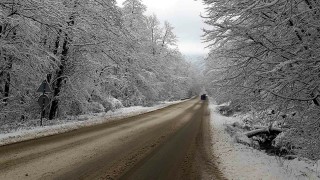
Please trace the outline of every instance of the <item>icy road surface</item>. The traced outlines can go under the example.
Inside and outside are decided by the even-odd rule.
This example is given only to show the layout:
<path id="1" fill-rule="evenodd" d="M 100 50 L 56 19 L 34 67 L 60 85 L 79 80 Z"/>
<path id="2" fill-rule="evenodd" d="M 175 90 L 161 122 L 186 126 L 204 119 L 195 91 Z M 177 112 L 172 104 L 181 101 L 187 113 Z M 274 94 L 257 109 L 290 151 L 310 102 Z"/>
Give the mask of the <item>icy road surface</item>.
<path id="1" fill-rule="evenodd" d="M 170 106 L 160 110 L 104 124 L 83 128 L 70 132 L 0 147 L 0 179 L 138 179 L 222 179 L 222 175 L 219 171 L 215 164 L 215 159 L 210 148 L 210 138 L 209 114 L 207 102 L 204 102 L 197 99 L 193 99 L 188 101 Z"/>

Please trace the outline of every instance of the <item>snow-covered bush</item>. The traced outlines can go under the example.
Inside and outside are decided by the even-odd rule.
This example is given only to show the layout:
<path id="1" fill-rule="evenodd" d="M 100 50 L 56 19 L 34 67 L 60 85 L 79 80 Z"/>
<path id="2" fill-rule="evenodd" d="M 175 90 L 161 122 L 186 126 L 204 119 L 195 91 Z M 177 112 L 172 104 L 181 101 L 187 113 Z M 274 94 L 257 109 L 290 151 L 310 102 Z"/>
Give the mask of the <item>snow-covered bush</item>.
<path id="1" fill-rule="evenodd" d="M 89 113 L 90 112 L 97 113 L 104 112 L 105 110 L 105 109 L 102 104 L 101 104 L 98 102 L 91 102 L 88 108 Z"/>
<path id="2" fill-rule="evenodd" d="M 115 109 L 119 109 L 123 107 L 122 102 L 117 99 L 110 96 L 108 97 L 103 101 L 103 105 L 105 109 L 104 111 L 107 112 L 111 110 L 112 111 L 117 110 Z"/>
<path id="3" fill-rule="evenodd" d="M 70 106 L 70 112 L 69 110 L 68 115 L 72 115 L 73 116 L 82 114 L 84 111 L 82 107 L 82 106 L 81 102 L 80 102 L 76 100 L 75 100 L 70 104 L 71 108 Z"/>

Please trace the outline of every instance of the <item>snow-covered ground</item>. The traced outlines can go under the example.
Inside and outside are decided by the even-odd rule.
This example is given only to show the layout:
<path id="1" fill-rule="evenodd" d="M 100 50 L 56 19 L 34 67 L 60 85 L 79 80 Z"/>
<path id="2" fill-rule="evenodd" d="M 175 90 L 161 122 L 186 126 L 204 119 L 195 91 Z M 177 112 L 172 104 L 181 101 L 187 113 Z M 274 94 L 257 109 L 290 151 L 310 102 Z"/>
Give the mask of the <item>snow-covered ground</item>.
<path id="1" fill-rule="evenodd" d="M 211 114 L 212 142 L 212 149 L 219 160 L 218 164 L 227 179 L 240 180 L 296 180 L 294 179 L 303 180 L 311 180 L 320 179 L 320 160 L 316 162 L 304 159 L 286 160 L 274 156 L 270 156 L 263 152 L 241 144 L 235 143 L 234 139 L 225 131 L 226 124 L 231 124 L 237 121 L 240 121 L 240 118 L 234 117 L 227 117 L 220 115 L 216 109 L 218 106 L 211 103 L 209 106 Z"/>
<path id="2" fill-rule="evenodd" d="M 66 132 L 74 130 L 80 128 L 117 120 L 128 117 L 145 113 L 166 107 L 170 105 L 182 102 L 183 101 L 172 101 L 170 102 L 162 102 L 155 106 L 149 107 L 136 106 L 118 109 L 114 111 L 110 111 L 106 113 L 95 113 L 77 116 L 70 116 L 64 119 L 44 120 L 44 126 L 39 126 L 40 119 L 31 120 L 19 125 L 21 128 L 17 129 L 10 127 L 0 127 L 2 129 L 6 129 L 6 132 L 0 132 L 0 146 L 3 145 L 37 138 L 52 135 Z"/>

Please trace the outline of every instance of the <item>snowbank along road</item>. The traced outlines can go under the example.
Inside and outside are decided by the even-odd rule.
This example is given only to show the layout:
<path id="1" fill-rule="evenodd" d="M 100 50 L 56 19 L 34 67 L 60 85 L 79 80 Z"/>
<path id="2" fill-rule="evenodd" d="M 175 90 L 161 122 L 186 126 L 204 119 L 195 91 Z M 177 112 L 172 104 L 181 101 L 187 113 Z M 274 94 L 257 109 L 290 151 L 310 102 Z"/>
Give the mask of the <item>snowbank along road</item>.
<path id="1" fill-rule="evenodd" d="M 223 179 L 222 175 L 219 171 L 215 164 L 215 159 L 210 148 L 209 117 L 209 112 L 207 108 L 207 102 L 196 99 L 192 99 L 185 102 L 173 105 L 163 109 L 113 122 L 80 129 L 70 132 L 0 147 L 0 179 L 136 179 L 134 180 L 145 179 Z"/>

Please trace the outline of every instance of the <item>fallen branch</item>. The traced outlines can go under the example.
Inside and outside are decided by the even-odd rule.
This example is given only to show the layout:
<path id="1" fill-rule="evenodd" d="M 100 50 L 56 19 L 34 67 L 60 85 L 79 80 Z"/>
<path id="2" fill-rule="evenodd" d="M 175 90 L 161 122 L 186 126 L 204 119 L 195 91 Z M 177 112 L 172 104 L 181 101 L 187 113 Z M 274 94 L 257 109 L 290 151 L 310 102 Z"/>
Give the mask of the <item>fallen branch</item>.
<path id="1" fill-rule="evenodd" d="M 272 127 L 265 127 L 261 129 L 256 129 L 251 131 L 245 132 L 244 135 L 245 135 L 249 138 L 250 138 L 257 135 L 264 134 L 268 134 L 273 133 L 278 134 L 284 131 L 280 128 Z"/>
<path id="2" fill-rule="evenodd" d="M 267 126 L 255 125 L 253 126 L 252 127 L 252 128 L 256 129 L 260 129 L 269 128 Z"/>
<path id="3" fill-rule="evenodd" d="M 299 157 L 296 155 L 287 155 L 283 157 L 286 159 L 291 160 Z"/>

